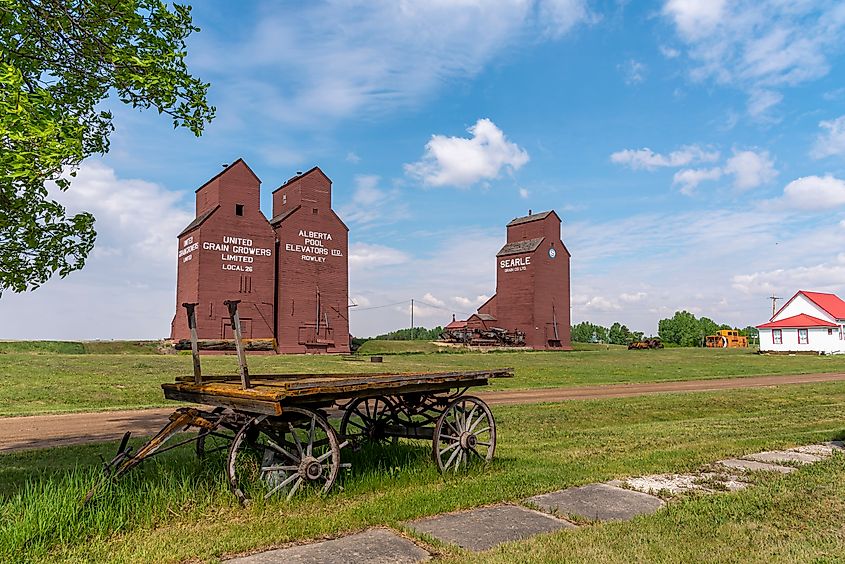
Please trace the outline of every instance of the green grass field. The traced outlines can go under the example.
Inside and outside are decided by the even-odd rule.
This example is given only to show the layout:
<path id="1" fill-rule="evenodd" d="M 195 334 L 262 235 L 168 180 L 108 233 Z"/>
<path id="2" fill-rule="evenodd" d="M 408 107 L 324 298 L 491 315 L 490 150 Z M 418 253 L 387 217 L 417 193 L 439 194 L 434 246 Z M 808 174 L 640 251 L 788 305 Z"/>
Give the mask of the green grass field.
<path id="1" fill-rule="evenodd" d="M 408 443 L 351 455 L 353 467 L 330 496 L 258 503 L 244 510 L 235 503 L 222 477 L 222 460 L 196 461 L 188 447 L 168 453 L 132 472 L 95 503 L 81 510 L 77 502 L 99 469 L 99 454 L 110 458 L 115 444 L 72 447 L 0 455 L 0 562 L 174 562 L 188 560 L 214 561 L 225 555 L 283 543 L 339 535 L 378 525 L 401 527 L 402 520 L 503 501 L 515 502 L 534 494 L 597 481 L 649 473 L 691 471 L 720 458 L 842 437 L 845 429 L 845 384 L 817 384 L 765 389 L 734 390 L 727 393 L 698 393 L 494 408 L 499 428 L 497 459 L 488 470 L 441 478 L 424 443 Z M 625 523 L 599 525 L 539 537 L 474 556 L 453 547 L 430 546 L 444 561 L 571 562 L 712 562 L 837 561 L 845 552 L 845 457 L 840 457 L 764 483 L 744 492 L 688 498 L 656 514 Z"/>
<path id="2" fill-rule="evenodd" d="M 258 355 L 249 357 L 251 373 L 306 373 L 439 371 L 513 367 L 516 378 L 495 380 L 490 388 L 495 390 L 701 379 L 737 376 L 845 371 L 845 356 L 766 356 L 742 350 L 697 349 L 674 348 L 661 350 L 639 351 L 588 345 L 587 349 L 568 352 L 498 352 L 476 353 L 423 352 L 412 354 L 405 342 L 397 345 L 384 341 L 377 344 L 395 351 L 404 347 L 404 354 L 386 354 L 382 364 L 368 362 L 369 355 L 357 355 L 362 361 L 349 361 L 340 356 Z M 192 372 L 190 355 L 120 354 L 65 354 L 40 352 L 8 352 L 0 355 L 0 416 L 138 408 L 172 405 L 163 398 L 159 384 Z M 203 356 L 203 367 L 206 374 L 237 373 L 236 357 L 226 356 Z M 126 350 L 121 345 L 114 345 L 114 350 Z"/>

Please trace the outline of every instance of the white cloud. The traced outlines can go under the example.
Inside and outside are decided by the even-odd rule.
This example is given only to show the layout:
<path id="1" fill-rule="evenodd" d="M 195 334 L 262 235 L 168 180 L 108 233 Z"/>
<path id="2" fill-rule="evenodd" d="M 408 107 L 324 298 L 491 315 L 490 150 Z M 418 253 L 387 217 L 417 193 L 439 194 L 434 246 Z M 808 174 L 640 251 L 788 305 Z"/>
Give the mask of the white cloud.
<path id="1" fill-rule="evenodd" d="M 668 59 L 674 59 L 680 56 L 681 52 L 679 50 L 669 46 L 664 46 L 662 45 L 658 48 L 663 56 Z"/>
<path id="2" fill-rule="evenodd" d="M 194 217 L 180 192 L 171 191 L 160 185 L 142 180 L 119 178 L 110 167 L 97 160 L 88 160 L 82 165 L 67 192 L 51 190 L 51 196 L 63 203 L 73 213 L 84 210 L 93 213 L 96 219 L 97 243 L 85 267 L 63 279 L 54 278 L 36 291 L 23 294 L 5 293 L 0 303 L 0 318 L 18 320 L 13 324 L 0 325 L 0 338 L 44 338 L 67 339 L 122 338 L 160 338 L 169 335 L 169 323 L 175 311 L 175 294 L 177 235 Z"/>
<path id="3" fill-rule="evenodd" d="M 782 101 L 783 97 L 781 93 L 768 89 L 753 89 L 749 94 L 747 106 L 748 112 L 752 117 L 765 120 L 768 112 Z"/>
<path id="4" fill-rule="evenodd" d="M 673 177 L 673 185 L 680 185 L 680 192 L 685 195 L 692 195 L 699 184 L 704 181 L 711 180 L 718 180 L 722 175 L 722 169 L 717 167 L 706 169 L 683 169 L 675 173 Z"/>
<path id="5" fill-rule="evenodd" d="M 338 212 L 339 216 L 350 225 L 360 228 L 368 228 L 374 225 L 386 225 L 409 217 L 410 213 L 407 204 L 403 201 L 401 191 L 394 189 L 384 189 L 380 187 L 380 177 L 376 175 L 359 175 L 354 178 L 355 187 L 349 202 L 339 205 Z"/>
<path id="6" fill-rule="evenodd" d="M 538 3 L 538 22 L 545 36 L 554 39 L 558 38 L 566 34 L 576 25 L 583 22 L 590 24 L 598 22 L 601 17 L 590 11 L 585 0 L 545 0 Z"/>
<path id="7" fill-rule="evenodd" d="M 345 160 L 353 164 L 358 164 L 361 160 L 361 158 L 354 152 L 351 151 L 346 154 Z"/>
<path id="8" fill-rule="evenodd" d="M 459 307 L 464 309 L 464 312 L 469 312 L 469 314 L 490 299 L 489 295 L 482 294 L 473 298 L 469 298 L 461 296 L 455 296 L 450 300 Z"/>
<path id="9" fill-rule="evenodd" d="M 91 211 L 97 220 L 95 227 L 98 233 L 97 248 L 101 252 L 107 249 L 109 255 L 122 257 L 127 260 L 144 259 L 149 267 L 154 264 L 175 267 L 173 252 L 176 247 L 176 235 L 193 219 L 192 214 L 183 207 L 181 193 L 168 190 L 156 184 L 136 179 L 118 179 L 114 170 L 96 160 L 90 160 L 81 167 L 76 178 L 71 179 L 71 187 L 67 192 L 51 191 L 52 196 L 73 211 Z"/>
<path id="10" fill-rule="evenodd" d="M 845 19 L 845 6 L 840 2 L 827 2 L 768 0 L 727 2 L 723 0 L 667 0 L 662 12 L 674 25 L 680 39 L 686 43 L 688 56 L 695 63 L 690 77 L 696 81 L 709 80 L 744 90 L 749 96 L 748 110 L 753 117 L 764 119 L 783 97 L 780 90 L 823 77 L 830 72 L 829 54 L 839 51 Z"/>
<path id="11" fill-rule="evenodd" d="M 705 1 L 693 0 L 668 0 L 664 6 L 664 13 L 673 18 L 681 34 L 689 38 L 696 38 L 710 33 L 720 22 L 724 14 L 725 0 L 709 0 Z"/>
<path id="12" fill-rule="evenodd" d="M 817 176 L 809 176 L 796 179 L 789 183 L 784 189 L 784 195 L 781 201 L 788 209 L 796 209 L 808 211 L 827 211 L 845 205 L 845 180 L 839 179 L 829 175 L 821 177 Z"/>
<path id="13" fill-rule="evenodd" d="M 405 107 L 415 106 L 454 80 L 468 80 L 528 36 L 552 40 L 561 37 L 580 23 L 596 21 L 583 0 L 501 0 L 496 2 L 456 1 L 410 2 L 325 0 L 298 4 L 296 11 L 286 4 L 263 2 L 257 9 L 246 11 L 254 17 L 247 25 L 223 27 L 229 41 L 224 41 L 208 30 L 192 39 L 191 64 L 204 77 L 209 76 L 218 94 L 217 106 L 221 115 L 259 110 L 270 120 L 305 126 L 322 125 L 328 120 L 374 115 Z M 214 80 L 221 68 L 226 70 L 226 80 Z"/>
<path id="14" fill-rule="evenodd" d="M 423 296 L 423 301 L 435 306 L 441 307 L 445 307 L 446 303 L 435 296 L 430 292 L 426 292 Z"/>
<path id="15" fill-rule="evenodd" d="M 819 127 L 827 131 L 823 134 L 819 134 L 811 152 L 812 157 L 818 159 L 834 155 L 845 156 L 845 114 L 833 120 L 819 122 Z"/>
<path id="16" fill-rule="evenodd" d="M 581 309 L 588 312 L 600 312 L 617 311 L 621 309 L 621 306 L 607 298 L 600 296 L 593 296 L 582 305 Z"/>
<path id="17" fill-rule="evenodd" d="M 613 153 L 610 158 L 613 163 L 627 166 L 635 170 L 652 170 L 662 167 L 678 167 L 696 163 L 713 162 L 719 159 L 719 152 L 706 150 L 696 145 L 687 145 L 666 155 L 657 153 L 648 148 L 636 149 L 627 149 Z"/>
<path id="18" fill-rule="evenodd" d="M 482 118 L 466 130 L 471 134 L 470 138 L 433 135 L 425 147 L 425 153 L 420 161 L 405 165 L 406 173 L 430 186 L 453 186 L 466 187 L 483 180 L 491 180 L 497 178 L 502 170 L 516 171 L 529 161 L 529 157 L 526 151 L 507 139 L 503 132 L 489 119 Z"/>
<path id="19" fill-rule="evenodd" d="M 774 161 L 766 150 L 745 150 L 739 151 L 735 149 L 732 157 L 727 160 L 724 166 L 692 168 L 685 168 L 678 171 L 673 175 L 673 185 L 680 186 L 680 192 L 690 196 L 701 182 L 718 180 L 726 174 L 734 177 L 733 186 L 739 191 L 745 191 L 772 181 L 778 174 L 774 167 Z M 673 168 L 698 163 L 713 163 L 720 159 L 720 151 L 705 149 L 697 145 L 688 145 L 666 155 L 655 152 L 648 148 L 634 150 L 628 149 L 616 152 L 611 155 L 611 162 L 635 169 L 654 170 L 658 168 Z"/>
<path id="20" fill-rule="evenodd" d="M 521 198 L 525 199 L 529 198 L 530 194 L 529 190 L 525 188 L 519 188 L 519 194 Z"/>
<path id="21" fill-rule="evenodd" d="M 739 151 L 734 150 L 734 154 L 727 162 L 723 171 L 734 176 L 733 186 L 740 191 L 745 191 L 770 182 L 775 179 L 778 174 L 774 167 L 774 162 L 767 151 L 756 152 L 751 150 Z"/>
<path id="22" fill-rule="evenodd" d="M 385 304 L 402 303 L 399 307 L 388 307 L 356 312 L 354 308 L 350 319 L 353 335 L 374 335 L 400 327 L 407 327 L 409 322 L 409 303 L 411 298 L 417 298 L 437 306 L 418 310 L 417 315 L 428 315 L 424 320 L 427 326 L 444 325 L 451 321 L 451 313 L 459 315 L 473 312 L 495 289 L 495 255 L 502 245 L 505 237 L 504 228 L 488 231 L 465 225 L 459 238 L 455 238 L 452 230 L 436 233 L 425 233 L 426 245 L 418 252 L 403 252 L 405 261 L 392 265 L 385 265 L 371 260 L 368 268 L 350 268 L 350 291 L 355 295 L 365 295 L 376 307 Z M 418 301 L 417 307 L 426 307 Z M 429 301 L 430 296 L 437 301 Z M 443 296 L 456 296 L 447 299 Z"/>
<path id="23" fill-rule="evenodd" d="M 757 294 L 761 295 L 775 292 L 787 299 L 795 292 L 800 289 L 837 292 L 842 288 L 842 282 L 845 278 L 845 254 L 840 254 L 828 261 L 808 266 L 800 265 L 747 274 L 736 275 L 732 279 L 732 288 L 747 294 Z"/>
<path id="24" fill-rule="evenodd" d="M 619 299 L 623 302 L 628 303 L 634 303 L 639 302 L 648 297 L 648 293 L 639 291 L 641 292 L 629 293 L 623 293 L 619 295 Z"/>
<path id="25" fill-rule="evenodd" d="M 839 261 L 842 234 L 838 218 L 821 218 L 808 224 L 800 214 L 794 214 L 785 206 L 777 208 L 747 206 L 737 211 L 711 208 L 686 212 L 637 214 L 626 218 L 595 222 L 574 222 L 569 225 L 565 241 L 573 256 L 572 269 L 573 322 L 586 320 L 606 325 L 618 320 L 636 330 L 655 333 L 658 319 L 671 316 L 675 310 L 683 309 L 740 327 L 765 321 L 770 315 L 770 303 L 763 299 L 770 293 L 758 286 L 750 285 L 747 292 L 733 289 L 734 277 L 777 270 L 814 269 L 817 264 L 833 268 Z M 789 295 L 800 287 L 842 292 L 845 278 L 833 269 L 829 277 L 805 278 L 806 283 L 797 287 L 791 277 L 775 288 L 779 295 Z M 648 249 L 647 253 L 631 252 L 631 245 L 619 245 L 620 240 L 635 241 L 637 249 Z M 647 294 L 634 301 L 638 293 Z"/>
<path id="26" fill-rule="evenodd" d="M 622 72 L 626 84 L 631 85 L 639 84 L 644 81 L 647 68 L 645 64 L 633 59 L 631 59 L 617 67 Z"/>
<path id="27" fill-rule="evenodd" d="M 350 271 L 356 271 L 369 270 L 381 267 L 405 264 L 409 261 L 410 257 L 403 251 L 384 245 L 361 243 L 352 243 L 349 248 L 348 262 Z"/>

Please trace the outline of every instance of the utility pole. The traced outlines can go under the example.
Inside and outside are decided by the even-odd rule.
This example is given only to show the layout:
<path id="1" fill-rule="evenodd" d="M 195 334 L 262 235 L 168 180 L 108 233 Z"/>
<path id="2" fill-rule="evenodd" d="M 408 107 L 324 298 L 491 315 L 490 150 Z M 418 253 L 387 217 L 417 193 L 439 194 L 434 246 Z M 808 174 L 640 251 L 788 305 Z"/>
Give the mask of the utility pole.
<path id="1" fill-rule="evenodd" d="M 782 299 L 782 298 L 775 296 L 773 292 L 772 294 L 768 299 L 772 299 L 772 316 L 773 318 L 776 312 L 776 301 Z"/>
<path id="2" fill-rule="evenodd" d="M 414 299 L 411 299 L 411 335 L 410 340 L 413 340 L 414 336 Z"/>

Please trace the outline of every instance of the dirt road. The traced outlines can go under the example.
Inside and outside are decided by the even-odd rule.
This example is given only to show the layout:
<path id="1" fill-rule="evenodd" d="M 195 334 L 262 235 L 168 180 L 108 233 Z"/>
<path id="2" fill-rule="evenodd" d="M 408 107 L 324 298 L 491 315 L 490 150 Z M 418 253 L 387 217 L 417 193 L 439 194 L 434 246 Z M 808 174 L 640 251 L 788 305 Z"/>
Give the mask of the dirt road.
<path id="1" fill-rule="evenodd" d="M 150 435 L 158 431 L 166 421 L 173 408 L 158 408 L 154 409 L 20 417 L 0 418 L 0 452 L 118 440 L 127 430 L 136 436 Z M 845 381 L 845 373 L 814 374 L 749 377 L 705 380 L 626 384 L 612 384 L 561 388 L 484 392 L 475 394 L 492 405 L 497 405 L 627 397 L 657 393 L 710 391 L 730 389 Z"/>

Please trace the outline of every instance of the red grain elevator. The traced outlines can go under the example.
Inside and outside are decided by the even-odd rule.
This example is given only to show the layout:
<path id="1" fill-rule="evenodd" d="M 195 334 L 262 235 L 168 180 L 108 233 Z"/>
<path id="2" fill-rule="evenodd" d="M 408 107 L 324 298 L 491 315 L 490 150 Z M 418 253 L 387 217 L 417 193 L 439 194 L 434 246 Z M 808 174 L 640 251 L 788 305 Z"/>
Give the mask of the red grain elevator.
<path id="1" fill-rule="evenodd" d="M 496 255 L 497 265 L 496 294 L 478 309 L 479 314 L 490 316 L 494 319 L 486 322 L 511 331 L 517 330 L 525 332 L 525 345 L 535 349 L 549 349 L 570 350 L 570 254 L 561 239 L 561 220 L 554 210 L 517 218 L 507 224 L 507 242 Z"/>
<path id="2" fill-rule="evenodd" d="M 293 177 L 273 192 L 273 217 L 270 221 L 278 242 L 277 253 L 277 290 L 276 327 L 279 353 L 349 353 L 348 290 L 348 228 L 331 208 L 331 181 L 317 166 L 303 174 Z"/>
<path id="3" fill-rule="evenodd" d="M 233 333 L 227 309 L 223 304 L 224 300 L 242 300 L 239 309 L 244 339 L 273 339 L 274 287 L 275 262 L 274 258 L 275 236 L 269 223 L 260 210 L 260 180 L 243 160 L 240 158 L 196 190 L 196 218 L 179 235 L 177 282 L 177 307 L 171 326 L 171 338 L 175 340 L 190 338 L 185 311 L 181 304 L 187 302 L 199 303 L 196 311 L 198 337 L 204 340 L 233 339 Z"/>
<path id="4" fill-rule="evenodd" d="M 225 300 L 241 300 L 238 308 L 244 339 L 273 340 L 276 351 L 282 353 L 349 353 L 348 310 L 348 229 L 331 208 L 331 180 L 317 167 L 290 179 L 273 193 L 273 219 L 269 222 L 260 210 L 260 180 L 242 159 L 238 159 L 196 190 L 196 218 L 179 235 L 176 310 L 171 326 L 171 339 L 177 341 L 190 338 L 183 302 L 197 303 L 197 333 L 200 340 L 234 339 Z"/>

